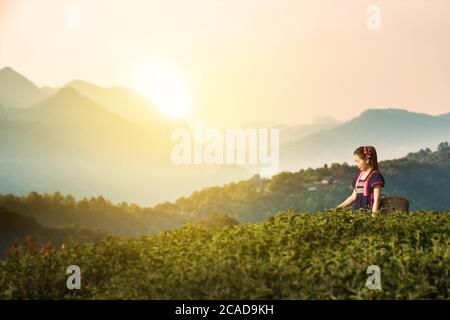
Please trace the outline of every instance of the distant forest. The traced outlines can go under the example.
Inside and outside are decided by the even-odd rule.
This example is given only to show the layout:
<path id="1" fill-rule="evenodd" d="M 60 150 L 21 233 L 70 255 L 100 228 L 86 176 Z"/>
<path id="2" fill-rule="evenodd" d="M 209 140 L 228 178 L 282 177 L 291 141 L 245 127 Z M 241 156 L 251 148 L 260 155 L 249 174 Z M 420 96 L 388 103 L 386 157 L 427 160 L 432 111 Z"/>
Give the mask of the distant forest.
<path id="1" fill-rule="evenodd" d="M 358 170 L 354 165 L 333 163 L 332 165 L 314 169 L 310 168 L 292 172 L 284 172 L 274 176 L 270 179 L 264 179 L 256 175 L 247 180 L 209 188 L 194 192 L 188 197 L 182 197 L 173 202 L 166 202 L 150 207 L 143 207 L 125 202 L 114 204 L 101 196 L 77 201 L 73 196 L 59 193 L 47 194 L 30 193 L 26 196 L 0 195 L 0 207 L 35 219 L 37 223 L 47 227 L 80 226 L 100 230 L 109 234 L 135 236 L 153 234 L 180 227 L 187 222 L 202 222 L 214 225 L 221 221 L 225 223 L 245 223 L 261 221 L 291 208 L 304 212 L 315 212 L 333 208 L 352 192 L 351 183 Z M 382 190 L 382 194 L 403 196 L 410 200 L 410 211 L 422 209 L 433 210 L 450 210 L 450 148 L 447 142 L 442 142 L 434 152 L 428 148 L 399 159 L 383 161 L 378 164 L 387 183 Z"/>

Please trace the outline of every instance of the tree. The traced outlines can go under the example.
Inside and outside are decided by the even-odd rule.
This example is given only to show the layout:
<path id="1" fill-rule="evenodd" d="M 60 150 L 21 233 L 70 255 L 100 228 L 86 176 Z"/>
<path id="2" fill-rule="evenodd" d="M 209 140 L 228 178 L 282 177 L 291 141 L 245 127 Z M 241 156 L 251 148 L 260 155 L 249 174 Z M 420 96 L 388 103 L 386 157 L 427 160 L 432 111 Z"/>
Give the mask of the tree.
<path id="1" fill-rule="evenodd" d="M 445 152 L 449 149 L 449 145 L 448 142 L 443 142 L 439 144 L 438 148 L 438 152 Z"/>
<path id="2" fill-rule="evenodd" d="M 218 211 L 214 211 L 209 213 L 205 219 L 199 221 L 199 224 L 206 226 L 213 227 L 221 227 L 235 225 L 239 224 L 239 221 L 225 214 L 217 212 Z"/>

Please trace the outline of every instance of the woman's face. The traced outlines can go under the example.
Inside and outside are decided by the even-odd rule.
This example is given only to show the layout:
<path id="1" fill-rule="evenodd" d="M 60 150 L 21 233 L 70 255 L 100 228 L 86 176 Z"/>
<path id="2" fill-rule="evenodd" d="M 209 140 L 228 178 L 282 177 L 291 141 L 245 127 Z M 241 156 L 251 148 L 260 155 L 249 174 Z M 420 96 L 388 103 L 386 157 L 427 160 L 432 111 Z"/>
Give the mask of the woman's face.
<path id="1" fill-rule="evenodd" d="M 360 157 L 358 157 L 360 156 L 356 154 L 354 155 L 355 163 L 360 170 L 363 171 L 367 170 L 370 167 L 369 163 L 369 159 L 365 160 Z"/>

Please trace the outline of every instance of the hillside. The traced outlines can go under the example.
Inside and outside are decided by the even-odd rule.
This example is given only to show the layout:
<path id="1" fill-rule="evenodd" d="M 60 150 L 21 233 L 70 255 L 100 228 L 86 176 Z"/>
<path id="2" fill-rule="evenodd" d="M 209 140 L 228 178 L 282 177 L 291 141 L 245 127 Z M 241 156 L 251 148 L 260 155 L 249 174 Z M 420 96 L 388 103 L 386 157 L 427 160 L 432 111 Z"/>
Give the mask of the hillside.
<path id="1" fill-rule="evenodd" d="M 188 197 L 182 197 L 171 203 L 167 202 L 154 206 L 153 210 L 159 212 L 187 214 L 198 216 L 202 216 L 214 210 L 219 210 L 242 222 L 256 222 L 269 218 L 278 212 L 293 208 L 303 211 L 315 212 L 333 208 L 352 193 L 351 182 L 358 172 L 357 166 L 351 166 L 346 163 L 333 165 L 315 169 L 302 169 L 296 172 L 283 172 L 268 179 L 261 178 L 257 175 L 250 179 L 215 187 L 207 188 L 194 192 Z M 410 210 L 426 209 L 431 210 L 448 210 L 450 206 L 450 187 L 448 183 L 450 179 L 450 148 L 447 143 L 440 143 L 437 151 L 421 150 L 416 153 L 410 153 L 405 157 L 393 160 L 381 161 L 379 167 L 386 181 L 386 185 L 382 190 L 382 194 L 402 196 L 410 200 Z"/>
<path id="2" fill-rule="evenodd" d="M 449 299 L 449 247 L 450 211 L 442 212 L 419 211 L 408 215 L 399 213 L 374 219 L 362 211 L 332 210 L 315 215 L 300 213 L 291 210 L 260 223 L 233 226 L 215 229 L 192 225 L 156 236 L 135 239 L 110 237 L 97 244 L 71 245 L 59 250 L 48 248 L 44 253 L 32 252 L 20 248 L 4 262 L 0 262 L 0 298 L 7 299 Z M 69 264 L 80 264 L 82 274 L 81 290 L 70 291 L 66 289 L 66 269 Z M 380 267 L 381 290 L 371 290 L 366 287 L 367 268 L 373 265 Z"/>
<path id="3" fill-rule="evenodd" d="M 79 80 L 74 80 L 63 86 L 66 88 L 73 88 L 84 96 L 107 108 L 109 111 L 121 116 L 127 120 L 136 122 L 158 124 L 158 122 L 163 123 L 169 119 L 163 119 L 163 115 L 148 101 L 130 89 L 122 87 L 104 88 L 88 82 Z"/>
<path id="4" fill-rule="evenodd" d="M 335 119 L 331 117 L 319 117 L 310 123 L 306 124 L 299 124 L 290 126 L 283 124 L 274 124 L 263 122 L 248 123 L 242 126 L 243 128 L 264 129 L 278 129 L 279 131 L 280 145 L 290 142 L 296 141 L 302 138 L 315 133 L 323 131 L 329 130 L 342 124 L 342 122 Z"/>
<path id="5" fill-rule="evenodd" d="M 203 187 L 242 179 L 249 176 L 245 169 L 234 165 L 222 166 L 176 166 L 170 161 L 171 133 L 177 123 L 134 123 L 109 110 L 95 101 L 86 97 L 71 87 L 65 87 L 53 95 L 26 109 L 0 109 L 0 163 L 0 193 L 26 194 L 33 191 L 43 192 L 60 190 L 80 198 L 100 194 L 118 201 L 123 199 L 145 203 L 152 203 L 176 197 L 185 192 Z M 175 185 L 170 182 L 175 180 L 180 181 Z"/>
<path id="6" fill-rule="evenodd" d="M 37 220 L 41 224 L 51 227 L 59 227 L 69 225 L 74 225 L 103 230 L 109 234 L 116 235 L 136 236 L 156 233 L 162 230 L 170 230 L 181 226 L 188 218 L 170 214 L 164 215 L 154 212 L 149 208 L 142 208 L 125 202 L 115 205 L 102 197 L 94 197 L 77 201 L 71 196 L 63 196 L 58 192 L 51 195 L 32 193 L 25 197 L 21 197 L 10 195 L 0 195 L 0 205 L 6 208 Z"/>
<path id="7" fill-rule="evenodd" d="M 401 157 L 405 154 L 421 148 L 425 146 L 436 145 L 440 142 L 450 140 L 450 118 L 442 116 L 433 116 L 422 113 L 417 113 L 404 110 L 391 108 L 392 109 L 370 109 L 363 112 L 358 116 L 342 124 L 331 129 L 309 135 L 298 140 L 283 144 L 280 148 L 280 163 L 282 171 L 295 171 L 299 168 L 319 167 L 332 162 L 340 163 L 352 158 L 352 152 L 358 145 L 372 145 L 376 147 L 381 159 L 395 159 Z"/>
<path id="8" fill-rule="evenodd" d="M 8 248 L 15 242 L 20 242 L 29 239 L 26 241 L 32 241 L 38 247 L 45 244 L 49 241 L 56 245 L 60 245 L 64 241 L 68 241 L 75 240 L 80 242 L 93 241 L 97 241 L 106 236 L 105 234 L 99 231 L 74 226 L 61 228 L 52 228 L 46 227 L 38 223 L 35 218 L 22 215 L 10 210 L 0 207 L 0 258 L 4 257 Z"/>
<path id="9" fill-rule="evenodd" d="M 1 124 L 0 128 L 8 135 L 8 141 L 15 141 L 15 145 L 26 152 L 27 148 L 22 145 L 26 143 L 38 146 L 44 143 L 41 147 L 44 154 L 43 158 L 50 160 L 64 157 L 69 161 L 75 158 L 86 159 L 92 161 L 92 166 L 96 165 L 95 160 L 108 158 L 110 162 L 123 158 L 127 163 L 138 158 L 143 163 L 161 164 L 163 158 L 160 154 L 164 151 L 168 153 L 170 146 L 169 137 L 165 140 L 156 138 L 156 132 L 169 136 L 170 129 L 166 127 L 166 131 L 158 131 L 154 128 L 134 124 L 109 111 L 103 106 L 84 96 L 71 87 L 65 87 L 53 95 L 28 108 L 3 110 L 3 120 L 11 125 Z M 29 135 L 25 141 L 17 141 L 17 137 L 22 133 L 15 131 L 13 126 L 27 128 L 37 123 L 42 127 L 38 132 L 44 132 L 54 141 L 53 148 L 59 155 L 45 156 L 47 149 L 46 142 Z M 133 153 L 125 153 L 128 149 Z M 148 149 L 149 145 L 155 147 Z"/>
<path id="10" fill-rule="evenodd" d="M 90 197 L 77 201 L 70 195 L 65 196 L 58 192 L 51 194 L 40 194 L 33 192 L 26 196 L 0 195 L 0 205 L 23 214 L 35 217 L 42 224 L 55 227 L 70 224 L 102 229 L 110 234 L 134 236 L 153 234 L 181 227 L 185 222 L 205 219 L 210 213 L 217 212 L 225 214 L 242 223 L 262 221 L 290 208 L 312 213 L 335 207 L 351 193 L 351 181 L 358 172 L 357 168 L 346 163 L 340 164 L 335 163 L 328 167 L 281 173 L 269 179 L 263 179 L 258 176 L 221 186 L 208 187 L 194 192 L 189 197 L 182 197 L 173 202 L 163 202 L 151 207 L 142 207 L 135 204 L 124 202 L 114 204 L 103 197 Z M 447 143 L 441 143 L 435 152 L 427 148 L 399 159 L 380 162 L 380 169 L 386 180 L 386 185 L 381 192 L 386 195 L 394 195 L 406 197 L 410 202 L 410 210 L 448 210 L 450 206 L 450 185 L 450 148 Z"/>
<path id="11" fill-rule="evenodd" d="M 9 67 L 0 68 L 0 105 L 7 108 L 24 108 L 39 101 L 48 95 L 48 91 L 40 89 L 31 81 L 11 68 Z"/>

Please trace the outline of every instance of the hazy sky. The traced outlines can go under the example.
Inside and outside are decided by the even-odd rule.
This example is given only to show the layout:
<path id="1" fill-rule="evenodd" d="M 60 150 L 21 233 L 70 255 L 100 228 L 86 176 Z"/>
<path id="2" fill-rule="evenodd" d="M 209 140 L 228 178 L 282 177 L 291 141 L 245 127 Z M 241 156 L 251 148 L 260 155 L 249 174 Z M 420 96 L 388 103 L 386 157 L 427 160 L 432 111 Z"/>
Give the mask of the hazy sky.
<path id="1" fill-rule="evenodd" d="M 73 79 L 87 80 L 105 86 L 125 85 L 136 88 L 136 71 L 161 62 L 159 72 L 164 73 L 167 65 L 175 75 L 174 95 L 183 87 L 191 102 L 193 117 L 214 125 L 227 125 L 259 121 L 282 122 L 290 124 L 305 123 L 319 116 L 330 116 L 344 121 L 369 108 L 397 107 L 419 112 L 438 114 L 450 111 L 450 0 L 440 0 L 244 0 L 0 0 L 0 67 L 10 66 L 26 76 L 40 86 L 59 86 Z M 367 28 L 368 6 L 375 3 L 381 11 L 381 29 L 373 30 Z"/>

